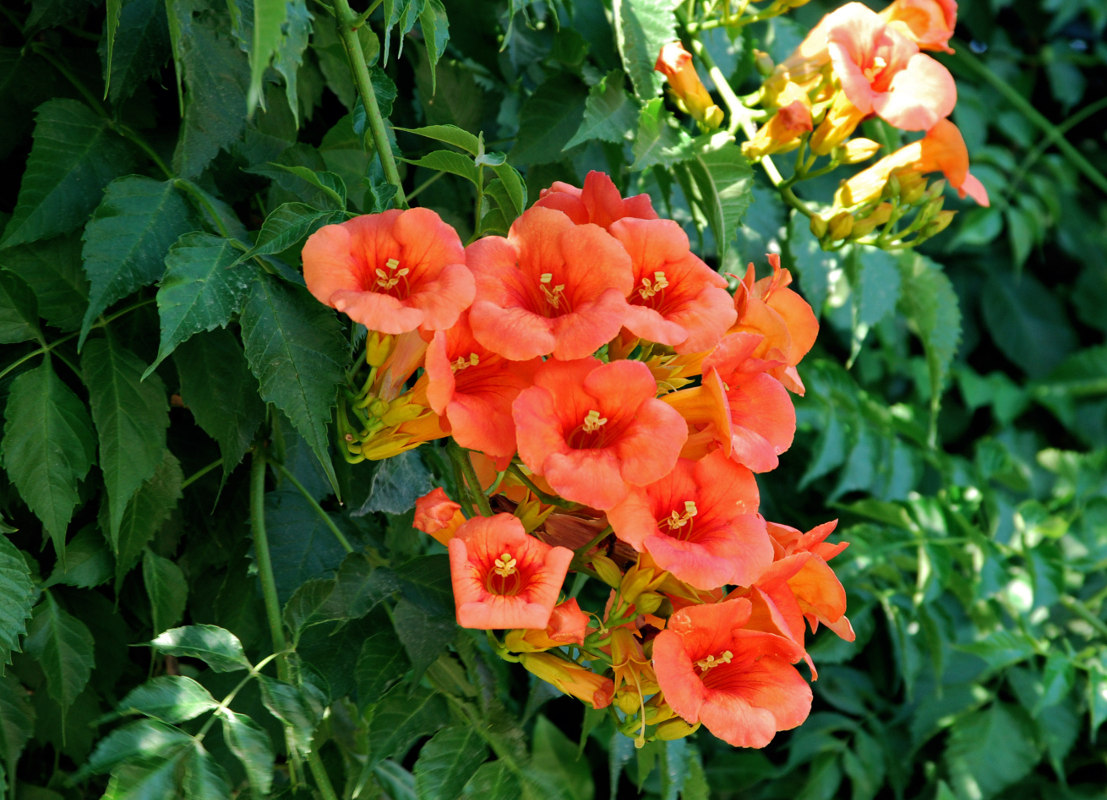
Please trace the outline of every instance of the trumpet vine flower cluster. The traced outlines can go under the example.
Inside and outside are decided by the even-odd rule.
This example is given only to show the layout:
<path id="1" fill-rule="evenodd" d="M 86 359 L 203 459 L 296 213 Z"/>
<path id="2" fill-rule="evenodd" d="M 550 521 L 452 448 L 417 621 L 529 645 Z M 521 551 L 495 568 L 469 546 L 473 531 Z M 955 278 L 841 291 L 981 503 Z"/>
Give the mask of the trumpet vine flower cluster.
<path id="1" fill-rule="evenodd" d="M 486 631 L 498 654 L 594 708 L 610 708 L 620 729 L 637 742 L 685 736 L 701 725 L 733 746 L 760 747 L 808 717 L 812 695 L 799 663 L 816 676 L 805 646 L 806 630 L 823 625 L 852 641 L 843 588 L 827 564 L 845 545 L 827 543 L 833 521 L 804 533 L 761 516 L 756 475 L 770 472 L 792 442 L 796 421 L 790 393 L 805 391 L 796 366 L 814 343 L 819 324 L 775 255 L 768 258 L 772 273 L 758 280 L 752 263 L 732 294 L 725 279 L 696 256 L 678 224 L 658 217 L 647 195 L 623 198 L 607 175 L 593 171 L 580 188 L 557 182 L 501 236 L 486 236 L 464 247 L 457 233 L 429 209 L 390 211 L 324 227 L 310 237 L 303 251 L 305 280 L 313 295 L 366 327 L 366 377 L 344 397 L 339 431 L 350 460 L 382 459 L 446 436 L 458 478 L 455 498 L 440 487 L 418 500 L 414 525 L 447 547 L 458 624 Z"/>
<path id="2" fill-rule="evenodd" d="M 764 160 L 779 154 L 796 152 L 792 174 L 784 178 L 768 167 L 783 195 L 811 217 L 811 228 L 826 248 L 855 240 L 886 247 L 913 246 L 945 229 L 955 212 L 943 209 L 943 180 L 928 186 L 924 174 L 940 172 L 957 193 L 987 207 L 987 190 L 971 172 L 964 138 L 948 117 L 956 105 L 956 83 L 946 67 L 924 51 L 949 51 L 957 14 L 957 0 L 895 0 L 879 13 L 858 2 L 849 2 L 823 17 L 788 58 L 776 65 L 761 61 L 767 76 L 749 107 L 740 104 L 730 87 L 719 87 L 733 100 L 731 132 L 744 127 L 748 138 L 741 147 L 750 160 Z M 898 131 L 923 134 L 841 182 L 830 204 L 817 212 L 802 204 L 791 190 L 799 181 L 824 175 L 842 166 L 864 163 L 880 152 L 881 144 L 855 134 L 862 122 L 877 118 Z M 691 56 L 678 41 L 663 47 L 655 68 L 667 77 L 672 97 L 706 129 L 718 128 L 725 117 L 698 77 Z M 774 5 L 774 16 L 798 4 Z M 747 19 L 738 16 L 732 24 L 744 24 Z"/>

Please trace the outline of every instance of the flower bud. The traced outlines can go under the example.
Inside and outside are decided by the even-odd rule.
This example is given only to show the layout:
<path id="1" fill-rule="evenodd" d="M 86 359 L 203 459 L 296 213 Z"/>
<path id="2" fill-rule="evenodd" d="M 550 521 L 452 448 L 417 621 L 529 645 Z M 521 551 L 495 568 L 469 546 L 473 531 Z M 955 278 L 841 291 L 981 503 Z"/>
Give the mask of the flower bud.
<path id="1" fill-rule="evenodd" d="M 613 588 L 619 587 L 623 577 L 622 573 L 613 560 L 605 556 L 597 554 L 591 558 L 592 566 L 602 581 Z"/>
<path id="2" fill-rule="evenodd" d="M 674 740 L 687 737 L 700 728 L 699 723 L 691 725 L 680 718 L 675 718 L 667 721 L 658 726 L 654 733 L 655 738 L 663 740 Z"/>
<path id="3" fill-rule="evenodd" d="M 945 230 L 953 220 L 956 212 L 953 210 L 942 210 L 936 214 L 933 220 L 924 228 L 923 233 L 927 238 L 931 237 Z"/>
<path id="4" fill-rule="evenodd" d="M 842 240 L 848 238 L 852 231 L 854 220 L 852 215 L 849 212 L 843 211 L 832 217 L 828 224 L 828 235 L 831 240 Z"/>
<path id="5" fill-rule="evenodd" d="M 848 141 L 834 152 L 843 164 L 855 164 L 869 159 L 880 150 L 881 145 L 873 140 L 864 138 L 856 138 Z"/>
<path id="6" fill-rule="evenodd" d="M 766 77 L 772 74 L 775 66 L 771 57 L 767 52 L 755 49 L 753 51 L 754 64 L 757 71 L 761 76 Z"/>
<path id="7" fill-rule="evenodd" d="M 810 222 L 810 229 L 812 233 L 816 238 L 821 239 L 825 236 L 828 228 L 827 220 L 821 216 L 816 214 L 811 217 Z"/>

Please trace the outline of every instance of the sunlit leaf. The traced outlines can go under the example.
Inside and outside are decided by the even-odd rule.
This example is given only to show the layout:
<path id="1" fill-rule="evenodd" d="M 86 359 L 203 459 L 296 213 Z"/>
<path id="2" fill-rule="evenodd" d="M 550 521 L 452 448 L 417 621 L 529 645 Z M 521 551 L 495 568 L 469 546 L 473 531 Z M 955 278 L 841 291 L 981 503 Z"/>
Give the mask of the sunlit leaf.
<path id="1" fill-rule="evenodd" d="M 216 672 L 227 672 L 250 668 L 250 662 L 246 659 L 242 645 L 236 636 L 225 629 L 212 625 L 190 625 L 167 630 L 150 642 L 151 646 L 160 652 L 180 657 L 192 657 L 200 659 Z"/>
<path id="2" fill-rule="evenodd" d="M 242 765 L 247 777 L 253 796 L 259 798 L 267 796 L 271 788 L 273 779 L 273 767 L 275 759 L 272 743 L 268 733 L 249 717 L 225 708 L 220 710 L 220 718 L 224 737 L 228 746 Z"/>
<path id="3" fill-rule="evenodd" d="M 171 724 L 187 721 L 217 707 L 218 703 L 206 688 L 191 678 L 181 675 L 163 675 L 152 678 L 131 690 L 117 705 L 116 712 L 124 714 L 138 713 Z"/>

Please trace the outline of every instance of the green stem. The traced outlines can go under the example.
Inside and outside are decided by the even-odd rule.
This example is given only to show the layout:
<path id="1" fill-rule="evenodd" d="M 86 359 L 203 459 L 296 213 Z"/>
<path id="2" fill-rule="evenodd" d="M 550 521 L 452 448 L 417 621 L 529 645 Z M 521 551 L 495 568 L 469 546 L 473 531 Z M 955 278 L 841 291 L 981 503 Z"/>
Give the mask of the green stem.
<path id="1" fill-rule="evenodd" d="M 1038 143 L 1022 161 L 1018 169 L 1007 182 L 1004 192 L 1004 198 L 1009 199 L 1021 183 L 1023 178 L 1029 170 L 1044 153 L 1052 143 L 1052 139 L 1047 136 Z M 1085 107 L 1071 116 L 1055 128 L 1058 135 L 1062 135 L 1073 127 L 1099 111 L 1107 107 L 1107 98 L 1101 98 L 1100 100 Z"/>
<path id="2" fill-rule="evenodd" d="M 1074 146 L 1063 137 L 1063 132 L 1039 112 L 1006 81 L 996 74 L 970 52 L 966 44 L 960 43 L 952 57 L 998 91 L 1011 105 L 1036 126 L 1042 130 L 1046 137 L 1043 143 L 1055 144 L 1068 161 L 1092 183 L 1103 192 L 1107 194 L 1107 178 L 1078 151 Z"/>
<path id="3" fill-rule="evenodd" d="M 291 670 L 284 653 L 287 647 L 266 530 L 264 504 L 266 465 L 266 458 L 263 449 L 255 446 L 251 464 L 250 497 L 250 511 L 251 531 L 254 542 L 256 565 L 260 581 L 266 616 L 274 651 L 281 654 L 276 661 L 278 676 L 283 682 L 291 682 Z M 285 727 L 286 744 L 290 758 L 290 774 L 294 789 L 299 785 L 298 776 L 301 770 L 298 752 L 293 742 L 290 729 Z"/>
<path id="4" fill-rule="evenodd" d="M 223 464 L 223 459 L 219 458 L 199 470 L 184 480 L 181 484 L 182 490 L 198 480 L 211 471 Z"/>
<path id="5" fill-rule="evenodd" d="M 359 19 L 349 6 L 348 0 L 334 0 L 335 11 L 339 34 L 345 46 L 351 70 L 365 109 L 373 142 L 388 182 L 397 188 L 396 201 L 400 207 L 405 207 L 405 194 L 373 88 L 371 79 L 357 31 Z"/>
<path id="6" fill-rule="evenodd" d="M 482 517 L 494 516 L 488 499 L 485 495 L 478 477 L 467 453 L 451 439 L 447 445 L 451 460 L 463 479 L 463 483 L 467 486 L 470 498 Z"/>
<path id="7" fill-rule="evenodd" d="M 336 525 L 331 517 L 326 513 L 298 479 L 281 463 L 272 460 L 272 463 L 284 478 L 288 480 L 299 492 L 332 533 L 347 553 L 353 553 L 354 549 L 344 535 Z"/>
<path id="8" fill-rule="evenodd" d="M 186 192 L 191 196 L 203 207 L 219 230 L 223 237 L 231 241 L 232 245 L 244 252 L 250 250 L 247 246 L 240 242 L 232 236 L 216 210 L 207 197 L 205 192 L 187 179 L 176 178 L 174 182 L 174 187 Z"/>
<path id="9" fill-rule="evenodd" d="M 122 136 L 130 141 L 144 151 L 151 160 L 163 173 L 167 179 L 171 179 L 175 177 L 174 173 L 146 141 L 127 125 L 117 122 L 112 122 L 111 127 Z"/>
<path id="10" fill-rule="evenodd" d="M 69 82 L 82 96 L 91 107 L 101 116 L 105 118 L 109 117 L 107 111 L 99 98 L 89 91 L 70 69 L 51 54 L 48 48 L 43 44 L 36 41 L 31 44 L 31 50 L 49 63 L 63 75 Z"/>
<path id="11" fill-rule="evenodd" d="M 548 505 L 555 505 L 561 507 L 570 507 L 574 504 L 568 502 L 559 497 L 547 493 L 538 488 L 528 476 L 515 464 L 508 465 L 507 471 L 523 483 L 526 488 L 538 497 L 540 501 Z"/>

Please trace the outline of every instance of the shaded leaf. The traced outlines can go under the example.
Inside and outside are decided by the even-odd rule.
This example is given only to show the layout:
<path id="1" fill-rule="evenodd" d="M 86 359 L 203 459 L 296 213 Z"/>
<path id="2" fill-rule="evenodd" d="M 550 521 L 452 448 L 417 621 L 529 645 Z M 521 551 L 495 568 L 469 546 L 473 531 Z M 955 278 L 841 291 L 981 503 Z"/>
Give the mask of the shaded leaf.
<path id="1" fill-rule="evenodd" d="M 632 147 L 634 161 L 631 167 L 632 171 L 644 170 L 654 166 L 670 167 L 686 159 L 691 155 L 694 140 L 681 128 L 674 121 L 671 114 L 667 111 L 661 98 L 654 98 L 639 109 L 637 128 Z"/>
<path id="2" fill-rule="evenodd" d="M 66 331 L 79 329 L 87 305 L 89 286 L 82 266 L 80 237 L 72 235 L 38 241 L 33 244 L 0 250 L 0 267 L 19 276 L 30 286 L 37 299 L 38 312 L 49 324 Z"/>
<path id="3" fill-rule="evenodd" d="M 182 571 L 175 563 L 146 549 L 143 554 L 143 579 L 151 606 L 153 625 L 153 632 L 158 633 L 181 621 L 186 607 L 188 594 L 188 584 Z"/>
<path id="4" fill-rule="evenodd" d="M 103 188 L 116 176 L 130 169 L 132 160 L 124 141 L 109 129 L 108 122 L 76 100 L 50 99 L 38 107 L 33 144 L 22 179 L 16 206 L 0 240 L 0 247 L 9 247 L 69 232 L 82 225 L 100 201 Z"/>
<path id="5" fill-rule="evenodd" d="M 231 751 L 243 766 L 254 798 L 267 796 L 272 786 L 275 757 L 269 734 L 248 716 L 224 708 L 219 711 L 224 738 Z"/>
<path id="6" fill-rule="evenodd" d="M 168 761 L 181 754 L 185 748 L 193 745 L 193 737 L 179 729 L 153 719 L 142 719 L 127 724 L 112 731 L 100 741 L 78 774 L 85 773 L 102 774 L 113 770 L 117 765 L 141 763 L 155 760 Z"/>
<path id="7" fill-rule="evenodd" d="M 391 514 L 402 514 L 413 508 L 416 499 L 430 491 L 433 487 L 432 477 L 417 450 L 411 450 L 380 462 L 374 472 L 369 496 L 361 507 L 352 512 L 355 517 L 374 512 L 385 512 Z"/>
<path id="8" fill-rule="evenodd" d="M 246 252 L 239 254 L 234 263 L 238 263 L 258 255 L 277 254 L 301 243 L 322 226 L 344 222 L 347 217 L 344 211 L 329 210 L 321 211 L 304 203 L 290 202 L 281 205 L 267 216 L 258 235 L 255 245 Z"/>
<path id="9" fill-rule="evenodd" d="M 312 448 L 334 486 L 336 482 L 330 457 L 327 427 L 335 400 L 336 387 L 344 378 L 343 368 L 347 355 L 337 320 L 329 309 L 316 301 L 305 289 L 285 284 L 265 274 L 254 282 L 242 314 L 241 324 L 246 356 L 251 370 L 259 382 L 261 399 L 276 404 Z"/>
<path id="10" fill-rule="evenodd" d="M 312 741 L 315 730 L 319 723 L 325 706 L 325 701 L 319 690 L 310 684 L 305 683 L 298 687 L 260 674 L 258 678 L 265 707 L 278 719 L 283 722 L 297 750 L 305 757 L 312 749 Z"/>
<path id="11" fill-rule="evenodd" d="M 117 104 L 131 95 L 144 79 L 156 73 L 164 63 L 170 46 L 164 0 L 124 0 L 118 15 L 118 23 L 110 47 L 101 49 L 104 66 L 105 85 L 108 98 L 113 104 Z"/>
<path id="12" fill-rule="evenodd" d="M 109 513 L 109 538 L 118 553 L 120 527 L 127 504 L 144 481 L 152 477 L 164 459 L 165 447 L 165 430 L 168 425 L 168 405 L 163 384 L 156 375 L 142 382 L 143 363 L 133 354 L 110 339 L 97 339 L 89 342 L 82 352 L 81 363 L 84 381 L 89 390 L 92 414 L 99 440 L 99 462 L 107 490 Z"/>
<path id="13" fill-rule="evenodd" d="M 186 89 L 184 105 L 184 120 L 173 159 L 174 172 L 185 178 L 196 178 L 222 149 L 237 140 L 245 125 L 247 92 L 250 82 L 250 71 L 246 56 L 229 35 L 224 34 L 225 24 L 217 15 L 194 15 L 191 7 L 172 15 L 170 22 L 171 37 L 175 27 L 174 50 Z"/>
<path id="14" fill-rule="evenodd" d="M 229 779 L 224 769 L 202 746 L 199 741 L 194 741 L 184 756 L 184 766 L 183 787 L 186 800 L 224 800 L 231 796 Z"/>
<path id="15" fill-rule="evenodd" d="M 1009 275 L 1000 276 L 992 274 L 984 291 L 981 300 L 985 323 L 995 343 L 1007 358 L 1017 365 L 1032 378 L 1042 378 L 1058 365 L 1076 346 L 1077 340 L 1065 310 L 1058 297 L 1027 273 L 1016 277 Z"/>
<path id="16" fill-rule="evenodd" d="M 423 37 L 425 49 L 430 68 L 432 95 L 436 89 L 436 66 L 444 52 L 449 39 L 449 23 L 446 10 L 441 0 L 426 0 L 426 4 L 419 16 L 419 22 Z"/>
<path id="17" fill-rule="evenodd" d="M 419 687 L 410 694 L 403 685 L 394 688 L 372 707 L 372 715 L 369 726 L 369 739 L 374 745 L 369 757 L 372 765 L 390 757 L 400 761 L 417 739 L 437 731 L 448 723 L 449 715 L 446 702 L 440 694 Z"/>
<path id="18" fill-rule="evenodd" d="M 252 267 L 229 268 L 241 253 L 230 240 L 202 232 L 191 232 L 183 235 L 174 243 L 165 258 L 165 270 L 157 295 L 161 334 L 158 355 L 144 374 L 144 379 L 181 343 L 197 333 L 226 326 L 240 310 L 251 281 L 257 274 Z"/>
<path id="19" fill-rule="evenodd" d="M 420 800 L 453 800 L 461 795 L 461 791 L 478 767 L 486 758 L 488 750 L 484 742 L 475 730 L 469 727 L 454 726 L 438 731 L 421 749 L 413 770 L 415 777 L 417 794 Z"/>
<path id="20" fill-rule="evenodd" d="M 0 343 L 14 343 L 26 341 L 41 337 L 38 321 L 37 301 L 31 288 L 22 278 L 12 272 L 0 271 Z"/>
<path id="21" fill-rule="evenodd" d="M 6 536 L 0 535 L 0 595 L 5 599 L 0 605 L 0 675 L 4 674 L 4 667 L 11 663 L 11 653 L 20 651 L 19 639 L 26 631 L 26 622 L 32 615 L 32 604 L 35 598 L 36 592 L 30 571 L 27 564 L 18 548 L 10 542 Z"/>
<path id="22" fill-rule="evenodd" d="M 596 792 L 587 759 L 578 752 L 578 748 L 544 716 L 539 716 L 534 728 L 531 767 L 532 773 L 544 790 L 547 786 L 552 796 L 562 796 L 571 800 L 591 800 Z"/>
<path id="23" fill-rule="evenodd" d="M 34 611 L 27 637 L 24 642 L 25 651 L 39 662 L 46 677 L 48 692 L 61 708 L 63 724 L 68 709 L 87 684 L 94 664 L 94 640 L 86 625 L 60 607 L 48 591 Z"/>
<path id="24" fill-rule="evenodd" d="M 619 144 L 626 139 L 634 128 L 638 115 L 638 107 L 623 88 L 624 74 L 619 70 L 613 70 L 590 89 L 586 101 L 583 121 L 571 139 L 564 145 L 564 149 L 569 149 L 580 143 L 595 139 Z"/>
<path id="25" fill-rule="evenodd" d="M 152 477 L 144 482 L 128 503 L 119 527 L 118 535 L 113 544 L 113 550 L 116 555 L 116 586 L 121 585 L 123 578 L 137 562 L 147 544 L 161 528 L 176 506 L 182 494 L 183 475 L 178 460 L 166 449 L 161 462 Z M 170 605 L 162 610 L 171 609 L 173 601 L 169 600 Z"/>
<path id="26" fill-rule="evenodd" d="M 64 565 L 61 561 L 57 562 L 47 581 L 43 585 L 44 589 L 59 584 L 83 588 L 91 588 L 110 580 L 114 569 L 112 556 L 108 545 L 99 529 L 91 525 L 84 528 L 66 543 Z"/>
<path id="27" fill-rule="evenodd" d="M 238 638 L 229 631 L 214 625 L 191 625 L 166 630 L 149 643 L 160 652 L 180 657 L 192 657 L 200 659 L 216 672 L 228 672 L 250 668 L 250 662 L 246 659 L 242 645 Z"/>
<path id="28" fill-rule="evenodd" d="M 116 711 L 121 714 L 139 713 L 169 724 L 177 723 L 192 719 L 219 706 L 217 702 L 206 688 L 190 677 L 179 675 L 162 675 L 151 679 L 130 691 L 116 707 Z"/>
<path id="29" fill-rule="evenodd" d="M 392 619 L 395 630 L 401 641 L 411 663 L 412 680 L 419 680 L 428 666 L 448 647 L 457 632 L 455 615 L 431 612 L 401 597 L 392 610 Z"/>
<path id="30" fill-rule="evenodd" d="M 84 404 L 55 374 L 50 362 L 46 361 L 38 367 L 21 374 L 13 381 L 4 414 L 5 419 L 4 434 L 0 449 L 8 475 L 29 507 L 39 518 L 52 540 L 59 559 L 64 559 L 66 532 L 74 509 L 79 502 L 78 485 L 95 461 L 95 448 L 89 416 Z"/>
<path id="31" fill-rule="evenodd" d="M 14 675 L 9 674 L 0 678 L 0 764 L 5 764 L 14 775 L 16 763 L 26 744 L 33 735 L 35 716 L 34 710 L 29 701 L 30 694 Z"/>
<path id="32" fill-rule="evenodd" d="M 399 639 L 391 628 L 383 627 L 373 633 L 364 640 L 359 654 L 356 669 L 357 691 L 361 708 L 374 702 L 393 684 L 404 677 L 410 664 Z"/>
<path id="33" fill-rule="evenodd" d="M 1040 758 L 1034 739 L 1033 727 L 1018 708 L 998 701 L 987 708 L 970 714 L 963 718 L 952 728 L 944 756 L 953 787 L 959 796 L 988 798 L 997 796 L 1001 791 L 1029 773 Z"/>
<path id="34" fill-rule="evenodd" d="M 938 400 L 961 338 L 961 316 L 957 296 L 949 280 L 936 264 L 917 254 L 902 259 L 903 282 L 900 298 L 900 309 L 908 318 L 922 342 L 926 355 L 931 384 L 932 408 L 936 412 Z"/>
<path id="35" fill-rule="evenodd" d="M 179 374 L 182 399 L 202 429 L 217 442 L 223 461 L 223 473 L 226 477 L 238 464 L 253 442 L 254 435 L 264 418 L 265 406 L 258 397 L 256 380 L 249 371 L 242 346 L 235 335 L 225 330 L 215 330 L 191 338 L 175 349 L 173 359 Z"/>
<path id="36" fill-rule="evenodd" d="M 521 165 L 537 165 L 561 160 L 566 144 L 580 127 L 584 113 L 587 95 L 582 84 L 573 76 L 561 73 L 542 84 L 525 100 L 519 114 L 519 130 L 515 145 L 510 152 L 511 163 Z"/>
<path id="37" fill-rule="evenodd" d="M 677 39 L 675 31 L 676 18 L 673 10 L 677 4 L 674 0 L 614 0 L 613 5 L 616 41 L 624 66 L 638 97 L 648 101 L 660 93 L 662 82 L 661 75 L 653 69 L 663 45 Z"/>
<path id="38" fill-rule="evenodd" d="M 466 784 L 460 797 L 463 800 L 516 800 L 522 796 L 519 781 L 514 772 L 510 769 L 505 761 L 498 760 L 480 765 L 474 774 Z"/>
<path id="39" fill-rule="evenodd" d="M 189 208 L 171 181 L 160 182 L 141 176 L 125 176 L 110 183 L 92 218 L 85 227 L 83 255 L 85 270 L 90 282 L 90 300 L 84 316 L 78 346 L 82 346 L 93 322 L 108 307 L 142 287 L 155 282 L 162 276 L 167 251 L 180 235 L 192 227 Z"/>

